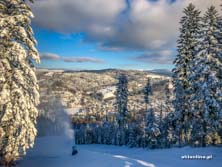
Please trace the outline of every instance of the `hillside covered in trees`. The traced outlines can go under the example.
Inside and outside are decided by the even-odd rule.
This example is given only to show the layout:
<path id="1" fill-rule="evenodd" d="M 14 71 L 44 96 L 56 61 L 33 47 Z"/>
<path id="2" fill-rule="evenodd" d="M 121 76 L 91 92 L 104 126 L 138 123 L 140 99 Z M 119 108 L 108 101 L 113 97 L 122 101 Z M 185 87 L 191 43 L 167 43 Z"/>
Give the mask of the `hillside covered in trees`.
<path id="1" fill-rule="evenodd" d="M 197 160 L 212 160 L 214 166 L 219 166 L 221 161 L 222 131 L 222 16 L 218 10 L 218 6 L 211 5 L 204 11 L 199 10 L 195 5 L 191 3 L 185 7 L 180 22 L 179 35 L 177 41 L 177 54 L 174 59 L 172 72 L 161 70 L 118 70 L 114 69 L 100 70 L 84 70 L 80 71 L 68 70 L 54 70 L 35 68 L 40 62 L 40 58 L 64 63 L 90 63 L 103 64 L 103 60 L 90 57 L 68 57 L 47 53 L 39 55 L 36 47 L 37 43 L 32 29 L 31 22 L 33 15 L 31 6 L 32 0 L 0 0 L 0 166 L 9 167 L 15 166 L 28 167 L 33 163 L 39 164 L 43 163 L 46 167 L 55 167 L 51 164 L 72 166 L 72 162 L 79 165 L 82 160 L 85 167 L 92 164 L 84 164 L 92 161 L 93 166 L 133 166 L 146 166 L 155 167 L 156 163 L 162 167 L 169 166 L 172 162 L 165 161 L 164 156 L 175 162 L 175 167 L 185 159 L 196 160 L 190 163 L 192 167 L 197 164 Z M 131 1 L 127 1 L 127 10 L 122 12 L 119 19 L 126 15 L 131 6 Z M 100 31 L 104 33 L 109 32 L 115 34 L 110 27 L 106 27 Z M 135 57 L 142 63 L 147 54 Z M 155 164 L 145 160 L 145 156 L 151 154 L 151 159 Z M 160 58 L 159 63 L 169 60 L 157 54 Z M 98 156 L 102 156 L 102 160 L 107 160 L 107 164 L 102 164 Z M 152 55 L 148 55 L 155 64 L 157 60 Z M 141 4 L 136 8 L 141 10 L 145 9 Z M 70 36 L 61 36 L 66 40 L 70 40 Z M 83 153 L 78 154 L 77 144 Z M 93 28 L 98 32 L 99 28 L 93 24 Z M 207 155 L 200 155 L 197 151 L 202 151 Z M 211 166 L 208 161 L 205 165 L 201 161 L 201 165 Z M 170 1 L 168 6 L 178 1 Z M 111 48 L 119 51 L 123 48 Z M 163 52 L 166 57 L 170 52 Z M 165 1 L 157 1 L 163 5 Z M 91 35 L 88 40 L 93 41 Z M 177 154 L 173 151 L 178 151 L 181 155 Z M 121 27 L 123 25 L 118 25 L 122 33 Z M 45 33 L 50 36 L 50 31 Z M 178 158 L 171 157 L 168 153 Z M 42 5 L 47 1 L 41 1 Z M 85 36 L 81 32 L 79 36 Z M 111 39 L 111 43 L 116 41 Z M 95 50 L 91 49 L 90 53 Z"/>
<path id="2" fill-rule="evenodd" d="M 101 124 L 87 124 L 78 126 L 76 133 L 76 142 L 79 144 L 89 144 L 96 143 L 103 144 L 126 145 L 133 147 L 164 148 L 175 146 L 200 146 L 204 147 L 210 145 L 217 145 L 221 144 L 222 120 L 222 105 L 221 101 L 222 87 L 221 83 L 222 47 L 222 43 L 221 17 L 214 6 L 209 7 L 205 14 L 202 16 L 200 11 L 191 3 L 184 11 L 184 15 L 181 20 L 180 35 L 178 41 L 178 54 L 174 62 L 175 66 L 173 70 L 173 81 L 175 98 L 171 99 L 172 95 L 169 89 L 169 83 L 166 84 L 165 90 L 161 97 L 165 96 L 164 101 L 154 107 L 153 103 L 156 99 L 151 98 L 153 94 L 152 85 L 152 81 L 148 77 L 146 85 L 142 90 L 144 99 L 145 109 L 140 114 L 140 118 L 136 117 L 136 108 L 130 112 L 128 108 L 128 103 L 130 95 L 128 88 L 128 78 L 126 74 L 120 74 L 118 79 L 115 104 L 117 113 L 111 121 L 107 119 Z M 170 108 L 173 104 L 174 109 Z"/>

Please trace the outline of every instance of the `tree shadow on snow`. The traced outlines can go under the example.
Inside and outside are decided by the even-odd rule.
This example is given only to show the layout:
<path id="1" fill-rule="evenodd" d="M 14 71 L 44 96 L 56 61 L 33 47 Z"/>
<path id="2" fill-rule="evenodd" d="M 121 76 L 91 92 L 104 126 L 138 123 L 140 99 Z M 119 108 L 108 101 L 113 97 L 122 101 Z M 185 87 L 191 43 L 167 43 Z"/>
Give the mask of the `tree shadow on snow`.
<path id="1" fill-rule="evenodd" d="M 127 157 L 120 155 L 113 155 L 114 158 L 120 159 L 125 161 L 125 165 L 124 167 L 138 166 L 139 164 L 139 166 L 150 167 L 155 167 L 155 165 L 151 163 L 144 161 L 140 160 Z"/>

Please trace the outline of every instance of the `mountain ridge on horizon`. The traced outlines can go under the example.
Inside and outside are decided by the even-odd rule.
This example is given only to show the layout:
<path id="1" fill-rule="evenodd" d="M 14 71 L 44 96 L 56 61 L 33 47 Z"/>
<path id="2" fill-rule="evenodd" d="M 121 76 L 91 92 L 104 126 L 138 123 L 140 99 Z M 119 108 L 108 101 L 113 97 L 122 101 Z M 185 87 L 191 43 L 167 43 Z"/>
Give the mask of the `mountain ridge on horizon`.
<path id="1" fill-rule="evenodd" d="M 91 69 L 93 70 L 88 69 L 90 70 L 84 69 L 67 69 L 57 68 L 59 69 L 53 68 L 49 68 L 51 69 L 45 68 L 37 68 L 37 71 L 43 70 L 52 71 L 57 71 L 72 72 L 96 72 L 98 73 L 110 71 L 139 71 L 148 72 L 161 75 L 172 76 L 172 71 L 167 69 L 158 69 L 146 70 L 130 69 L 120 69 L 114 68 L 98 69 L 95 70 Z"/>

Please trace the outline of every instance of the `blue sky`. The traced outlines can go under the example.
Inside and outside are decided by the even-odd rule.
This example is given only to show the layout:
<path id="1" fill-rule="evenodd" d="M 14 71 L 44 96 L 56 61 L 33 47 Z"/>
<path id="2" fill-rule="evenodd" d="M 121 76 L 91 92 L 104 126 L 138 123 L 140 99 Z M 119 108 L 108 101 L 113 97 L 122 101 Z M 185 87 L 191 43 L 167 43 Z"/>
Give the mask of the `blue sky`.
<path id="1" fill-rule="evenodd" d="M 35 36 L 38 42 L 37 48 L 42 56 L 41 64 L 37 67 L 44 68 L 79 69 L 101 69 L 110 68 L 133 69 L 153 69 L 160 68 L 160 64 L 151 62 L 152 63 L 143 62 L 135 60 L 135 56 L 139 55 L 143 53 L 143 51 L 126 50 L 120 51 L 104 50 L 98 49 L 96 42 L 84 42 L 84 33 L 76 33 L 71 35 L 67 35 L 45 29 L 33 25 L 33 29 L 35 33 Z M 47 54 L 51 53 L 56 54 L 56 55 L 66 57 L 90 57 L 103 61 L 98 63 L 88 62 L 66 62 L 59 60 L 53 60 L 53 57 L 50 59 L 45 58 Z M 161 68 L 171 68 L 171 63 L 161 64 Z"/>
<path id="2" fill-rule="evenodd" d="M 176 53 L 176 41 L 178 34 L 179 25 L 178 23 L 182 14 L 182 10 L 191 0 L 178 1 L 172 0 L 114 0 L 110 1 L 98 0 L 87 0 L 87 4 L 82 0 L 36 0 L 32 7 L 35 16 L 32 25 L 38 43 L 37 47 L 40 53 L 41 59 L 41 64 L 37 66 L 41 68 L 66 69 L 103 69 L 107 68 L 130 69 L 172 69 L 172 63 Z M 198 0 L 191 1 L 201 9 L 204 9 L 211 4 Z M 212 3 L 219 4 L 219 0 L 212 0 Z"/>

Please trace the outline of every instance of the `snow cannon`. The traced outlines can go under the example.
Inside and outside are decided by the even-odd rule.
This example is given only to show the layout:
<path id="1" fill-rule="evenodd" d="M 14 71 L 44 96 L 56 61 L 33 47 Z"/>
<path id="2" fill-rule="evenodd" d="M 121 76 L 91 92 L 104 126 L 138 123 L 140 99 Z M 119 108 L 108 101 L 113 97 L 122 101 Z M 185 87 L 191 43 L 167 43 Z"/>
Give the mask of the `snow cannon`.
<path id="1" fill-rule="evenodd" d="M 72 155 L 76 155 L 78 152 L 76 146 L 72 146 Z"/>

